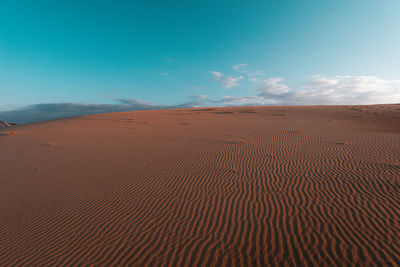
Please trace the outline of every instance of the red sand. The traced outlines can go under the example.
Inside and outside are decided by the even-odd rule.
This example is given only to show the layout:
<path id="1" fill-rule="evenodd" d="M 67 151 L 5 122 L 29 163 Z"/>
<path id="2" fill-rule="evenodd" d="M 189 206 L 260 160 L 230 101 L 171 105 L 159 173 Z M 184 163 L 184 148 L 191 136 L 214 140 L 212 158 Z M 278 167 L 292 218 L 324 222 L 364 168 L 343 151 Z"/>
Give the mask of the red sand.
<path id="1" fill-rule="evenodd" d="M 13 127 L 14 135 L 0 129 L 0 266 L 67 265 L 203 266 L 274 265 L 335 265 L 356 264 L 363 265 L 400 265 L 400 105 L 380 105 L 376 106 L 298 107 L 260 107 L 145 111 L 94 115 Z"/>

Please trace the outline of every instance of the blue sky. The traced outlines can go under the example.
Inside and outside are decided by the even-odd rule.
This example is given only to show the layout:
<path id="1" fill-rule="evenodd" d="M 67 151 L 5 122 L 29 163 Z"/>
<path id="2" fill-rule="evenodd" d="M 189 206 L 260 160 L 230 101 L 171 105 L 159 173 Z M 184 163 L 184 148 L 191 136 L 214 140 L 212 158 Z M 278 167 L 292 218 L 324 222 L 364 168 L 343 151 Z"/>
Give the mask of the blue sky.
<path id="1" fill-rule="evenodd" d="M 106 104 L 110 108 L 127 108 L 228 105 L 299 104 L 358 104 L 400 102 L 400 0 L 346 0 L 324 1 L 319 0 L 231 1 L 25 1 L 0 0 L 0 110 L 3 117 L 16 110 L 27 112 L 36 105 L 67 103 L 76 106 L 85 105 L 85 112 L 90 112 L 87 106 Z"/>

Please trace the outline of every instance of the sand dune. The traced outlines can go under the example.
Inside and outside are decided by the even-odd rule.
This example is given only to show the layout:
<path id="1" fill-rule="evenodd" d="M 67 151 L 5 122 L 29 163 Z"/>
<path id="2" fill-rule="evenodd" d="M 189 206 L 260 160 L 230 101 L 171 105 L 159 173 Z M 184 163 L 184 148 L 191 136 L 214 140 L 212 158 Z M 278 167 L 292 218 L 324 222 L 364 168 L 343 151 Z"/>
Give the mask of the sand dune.
<path id="1" fill-rule="evenodd" d="M 372 106 L 259 107 L 144 111 L 93 115 L 13 127 L 13 134 L 0 129 L 0 266 L 53 266 L 57 265 L 108 266 L 269 266 L 293 265 L 316 266 L 370 265 L 383 266 L 400 264 L 400 105 L 378 105 Z"/>

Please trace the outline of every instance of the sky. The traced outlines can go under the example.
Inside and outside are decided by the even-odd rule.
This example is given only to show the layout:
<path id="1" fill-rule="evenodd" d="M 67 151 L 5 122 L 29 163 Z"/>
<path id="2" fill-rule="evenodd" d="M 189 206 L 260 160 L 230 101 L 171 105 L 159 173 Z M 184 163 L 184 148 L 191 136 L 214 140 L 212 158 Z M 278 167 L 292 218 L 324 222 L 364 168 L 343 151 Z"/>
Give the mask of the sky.
<path id="1" fill-rule="evenodd" d="M 76 115 L 127 110 L 208 106 L 265 105 L 303 105 L 400 103 L 400 0 L 322 0 L 186 1 L 159 0 L 139 1 L 84 1 L 0 0 L 0 119 L 24 123 Z"/>

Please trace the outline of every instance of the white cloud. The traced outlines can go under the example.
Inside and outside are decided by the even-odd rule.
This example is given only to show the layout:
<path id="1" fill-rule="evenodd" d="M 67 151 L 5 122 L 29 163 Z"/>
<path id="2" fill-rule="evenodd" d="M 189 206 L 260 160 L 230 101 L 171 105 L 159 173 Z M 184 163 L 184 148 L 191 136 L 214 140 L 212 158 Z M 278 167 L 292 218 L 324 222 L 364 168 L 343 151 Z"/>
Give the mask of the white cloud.
<path id="1" fill-rule="evenodd" d="M 159 106 L 161 106 L 155 103 L 140 99 L 121 98 L 120 98 L 114 99 L 117 101 L 121 104 L 123 105 L 127 105 L 141 107 L 146 107 Z"/>
<path id="2" fill-rule="evenodd" d="M 237 86 L 239 86 L 238 81 L 243 79 L 243 76 L 238 76 L 240 77 L 229 77 L 223 78 L 221 82 L 223 87 L 226 88 L 231 88 Z"/>
<path id="3" fill-rule="evenodd" d="M 223 96 L 221 100 L 217 101 L 214 102 L 216 102 L 223 106 L 243 106 L 264 105 L 271 105 L 279 103 L 277 101 L 273 99 L 269 99 L 261 96 L 257 96 L 239 97 Z"/>
<path id="4" fill-rule="evenodd" d="M 214 71 L 210 71 L 210 72 L 214 77 L 215 75 L 215 79 L 220 78 L 224 77 L 223 76 L 223 74 L 219 72 Z"/>
<path id="5" fill-rule="evenodd" d="M 373 76 L 335 76 L 331 77 L 321 76 L 314 76 L 299 89 L 301 90 L 294 90 L 284 83 L 282 78 L 273 78 L 262 80 L 257 79 L 251 80 L 257 84 L 257 96 L 235 97 L 224 96 L 219 102 L 228 105 L 266 105 L 270 104 L 289 105 L 315 105 L 322 104 L 326 105 L 357 104 L 371 104 L 400 103 L 400 80 L 386 80 Z"/>
<path id="6" fill-rule="evenodd" d="M 268 79 L 261 80 L 262 84 L 258 89 L 259 93 L 259 96 L 263 96 L 267 97 L 274 96 L 278 96 L 287 93 L 291 90 L 289 86 L 285 84 L 282 83 L 283 79 L 281 78 L 272 78 Z"/>
<path id="7" fill-rule="evenodd" d="M 205 100 L 208 98 L 208 95 L 201 94 L 197 94 L 195 95 L 191 95 L 190 97 L 194 100 L 198 101 Z"/>
<path id="8" fill-rule="evenodd" d="M 297 104 L 370 104 L 391 103 L 400 102 L 400 80 L 386 80 L 373 76 L 335 76 L 331 77 L 317 76 L 313 76 L 310 81 L 301 87 L 301 90 L 293 92 L 284 98 L 289 103 L 294 102 Z"/>
<path id="9" fill-rule="evenodd" d="M 232 67 L 233 69 L 238 70 L 245 68 L 247 65 L 248 64 L 241 63 L 239 64 L 237 64 Z"/>
<path id="10" fill-rule="evenodd" d="M 227 88 L 231 88 L 237 86 L 239 86 L 238 81 L 243 79 L 243 76 L 239 76 L 233 77 L 235 76 L 229 76 L 225 77 L 222 73 L 214 71 L 210 71 L 210 72 L 214 77 L 214 79 L 213 80 L 221 83 L 222 87 Z"/>

